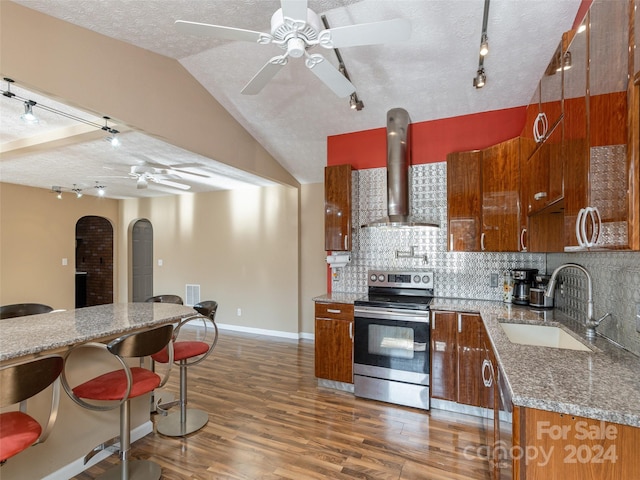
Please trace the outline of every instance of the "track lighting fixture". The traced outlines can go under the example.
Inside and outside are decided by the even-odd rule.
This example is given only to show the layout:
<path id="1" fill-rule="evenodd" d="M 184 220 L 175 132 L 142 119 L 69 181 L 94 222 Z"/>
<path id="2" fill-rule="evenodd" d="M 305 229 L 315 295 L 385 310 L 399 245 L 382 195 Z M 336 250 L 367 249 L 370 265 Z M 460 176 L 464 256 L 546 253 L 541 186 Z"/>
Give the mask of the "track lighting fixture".
<path id="1" fill-rule="evenodd" d="M 97 180 L 96 183 L 95 188 L 97 189 L 97 193 L 99 197 L 103 197 L 105 195 L 105 191 L 106 187 L 103 185 L 101 185 Z"/>
<path id="2" fill-rule="evenodd" d="M 34 125 L 39 123 L 39 120 L 33 112 L 33 108 L 36 104 L 36 102 L 32 100 L 24 101 L 24 113 L 20 117 L 23 122 L 30 125 Z"/>
<path id="3" fill-rule="evenodd" d="M 477 89 L 483 88 L 486 82 L 486 74 L 484 68 L 483 69 L 482 67 L 478 69 L 477 74 L 473 81 L 473 86 Z"/>
<path id="4" fill-rule="evenodd" d="M 121 143 L 116 135 L 120 132 L 117 130 L 109 127 L 108 124 L 110 117 L 104 115 L 105 125 L 101 129 L 111 134 L 104 139 L 109 142 L 112 147 L 118 147 Z"/>
<path id="5" fill-rule="evenodd" d="M 56 198 L 60 200 L 62 199 L 62 187 L 58 186 L 52 186 L 51 192 L 56 194 Z"/>
<path id="6" fill-rule="evenodd" d="M 338 48 L 333 48 L 335 54 L 338 61 L 338 70 L 349 82 L 353 83 L 348 73 L 341 54 Z M 364 107 L 364 103 L 359 98 L 355 91 L 350 94 L 350 109 L 352 110 L 361 111 Z M 331 29 L 325 15 L 321 15 L 321 19 L 326 30 Z"/>
<path id="7" fill-rule="evenodd" d="M 77 198 L 81 198 L 83 196 L 82 189 L 79 188 L 75 185 L 77 184 L 73 184 L 72 192 L 74 192 L 75 193 Z"/>
<path id="8" fill-rule="evenodd" d="M 484 7 L 481 38 L 479 56 L 479 62 L 476 75 L 473 80 L 473 86 L 477 89 L 484 87 L 486 80 L 486 72 L 484 66 L 484 57 L 488 54 L 489 50 L 487 30 L 490 0 L 485 0 Z"/>
<path id="9" fill-rule="evenodd" d="M 488 54 L 489 50 L 488 37 L 486 32 L 483 32 L 482 35 L 481 40 L 480 51 L 480 55 L 484 57 Z"/>
<path id="10" fill-rule="evenodd" d="M 363 109 L 364 108 L 364 104 L 358 97 L 356 92 L 353 92 L 350 97 L 350 108 L 354 110 L 359 111 Z"/>
<path id="11" fill-rule="evenodd" d="M 37 105 L 39 109 L 94 127 L 105 131 L 110 135 L 106 138 L 113 146 L 117 146 L 121 143 L 119 139 L 116 135 L 121 132 L 108 126 L 107 121 L 111 119 L 105 116 L 105 126 L 100 124 L 51 107 L 36 102 L 30 99 L 23 98 L 11 91 L 11 85 L 15 82 L 11 78 L 5 77 L 2 79 L 7 82 L 7 89 L 0 92 L 4 97 L 21 101 L 24 105 L 25 113 L 19 117 L 26 123 L 35 124 L 40 122 L 33 112 L 33 107 Z"/>

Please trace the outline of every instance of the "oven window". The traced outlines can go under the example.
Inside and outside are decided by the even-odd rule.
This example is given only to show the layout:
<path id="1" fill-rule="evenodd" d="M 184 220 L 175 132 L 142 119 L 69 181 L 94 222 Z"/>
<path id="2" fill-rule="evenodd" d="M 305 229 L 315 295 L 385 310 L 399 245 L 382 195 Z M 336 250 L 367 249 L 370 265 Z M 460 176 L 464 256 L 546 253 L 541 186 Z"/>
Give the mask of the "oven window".
<path id="1" fill-rule="evenodd" d="M 396 358 L 411 359 L 414 357 L 414 330 L 410 328 L 394 326 L 374 324 L 370 324 L 368 338 L 368 354 L 378 355 Z"/>

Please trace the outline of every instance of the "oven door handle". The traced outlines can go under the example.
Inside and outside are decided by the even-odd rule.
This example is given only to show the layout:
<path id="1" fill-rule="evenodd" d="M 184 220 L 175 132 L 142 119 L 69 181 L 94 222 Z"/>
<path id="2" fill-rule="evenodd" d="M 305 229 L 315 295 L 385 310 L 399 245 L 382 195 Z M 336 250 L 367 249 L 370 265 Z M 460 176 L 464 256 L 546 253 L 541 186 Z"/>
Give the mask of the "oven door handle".
<path id="1" fill-rule="evenodd" d="M 429 316 L 428 311 L 422 311 L 419 313 L 408 311 L 401 311 L 389 309 L 383 309 L 377 308 L 373 309 L 364 307 L 359 307 L 354 310 L 354 315 L 356 322 L 359 316 L 360 317 L 385 320 L 400 320 L 424 323 L 429 323 Z"/>

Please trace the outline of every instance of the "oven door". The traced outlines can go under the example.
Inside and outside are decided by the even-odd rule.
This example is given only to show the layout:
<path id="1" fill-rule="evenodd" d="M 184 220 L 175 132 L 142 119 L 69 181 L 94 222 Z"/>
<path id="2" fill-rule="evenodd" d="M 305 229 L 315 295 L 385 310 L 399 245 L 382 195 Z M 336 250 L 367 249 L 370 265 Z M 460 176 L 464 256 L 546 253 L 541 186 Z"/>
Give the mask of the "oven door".
<path id="1" fill-rule="evenodd" d="M 421 385 L 429 385 L 429 311 L 404 310 L 356 306 L 355 310 L 354 353 L 354 374 L 364 376 Z"/>

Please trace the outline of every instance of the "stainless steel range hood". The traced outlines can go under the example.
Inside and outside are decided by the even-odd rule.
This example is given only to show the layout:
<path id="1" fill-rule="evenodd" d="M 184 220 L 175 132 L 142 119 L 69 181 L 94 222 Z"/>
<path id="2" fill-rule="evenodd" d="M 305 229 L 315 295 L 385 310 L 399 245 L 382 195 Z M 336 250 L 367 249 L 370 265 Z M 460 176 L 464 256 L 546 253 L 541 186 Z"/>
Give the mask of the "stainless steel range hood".
<path id="1" fill-rule="evenodd" d="M 401 108 L 395 108 L 387 111 L 387 199 L 388 215 L 361 226 L 362 228 L 373 227 L 430 227 L 440 228 L 437 223 L 414 217 L 409 214 L 409 189 L 410 141 L 409 133 L 410 119 L 408 112 Z"/>

